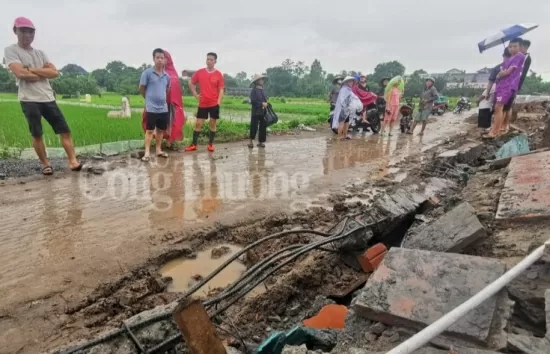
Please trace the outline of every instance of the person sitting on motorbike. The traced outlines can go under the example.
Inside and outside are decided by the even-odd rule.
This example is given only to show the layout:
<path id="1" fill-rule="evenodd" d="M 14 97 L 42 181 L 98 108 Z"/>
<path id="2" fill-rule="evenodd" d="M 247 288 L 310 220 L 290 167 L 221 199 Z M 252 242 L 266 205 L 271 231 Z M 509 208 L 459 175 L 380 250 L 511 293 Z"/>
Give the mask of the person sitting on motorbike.
<path id="1" fill-rule="evenodd" d="M 351 139 L 347 134 L 352 116 L 358 113 L 356 112 L 362 110 L 362 105 L 359 99 L 353 92 L 353 87 L 356 83 L 356 79 L 351 76 L 347 76 L 343 81 L 341 89 L 338 96 L 332 121 L 332 129 L 338 129 L 338 137 L 343 140 L 344 139 L 348 140 Z"/>
<path id="2" fill-rule="evenodd" d="M 376 108 L 375 104 L 377 97 L 377 95 L 371 92 L 367 84 L 367 79 L 366 75 L 360 75 L 359 81 L 353 88 L 353 92 L 360 100 L 363 105 L 363 109 L 361 113 L 361 123 L 368 123 L 366 117 L 366 113 L 368 109 L 372 108 Z"/>
<path id="3" fill-rule="evenodd" d="M 328 101 L 330 105 L 330 111 L 333 111 L 335 107 L 338 96 L 342 83 L 343 78 L 339 76 L 336 76 L 332 82 L 333 86 L 332 90 L 329 93 L 328 97 Z"/>
<path id="4" fill-rule="evenodd" d="M 432 77 L 426 78 L 425 89 L 421 95 L 421 98 L 419 107 L 419 111 L 415 117 L 413 124 L 411 128 L 406 134 L 413 134 L 415 128 L 418 123 L 422 123 L 422 128 L 420 134 L 421 137 L 424 133 L 427 124 L 427 120 L 431 113 L 433 108 L 434 102 L 438 99 L 439 95 L 437 90 L 434 85 L 436 80 Z"/>

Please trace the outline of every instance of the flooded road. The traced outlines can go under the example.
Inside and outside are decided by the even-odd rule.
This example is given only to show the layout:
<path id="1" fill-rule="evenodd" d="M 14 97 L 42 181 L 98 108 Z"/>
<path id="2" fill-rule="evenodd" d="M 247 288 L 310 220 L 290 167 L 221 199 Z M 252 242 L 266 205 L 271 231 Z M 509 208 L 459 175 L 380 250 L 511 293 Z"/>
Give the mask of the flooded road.
<path id="1" fill-rule="evenodd" d="M 198 153 L 172 153 L 169 159 L 145 164 L 137 160 L 125 160 L 123 165 L 101 175 L 71 174 L 55 179 L 42 179 L 20 184 L 7 184 L 0 188 L 0 213 L 3 219 L 0 234 L 0 320 L 0 330 L 11 329 L 0 336 L 0 342 L 18 333 L 14 328 L 24 323 L 24 316 L 19 320 L 13 319 L 26 312 L 37 302 L 51 303 L 60 315 L 69 301 L 86 296 L 99 284 L 122 275 L 151 256 L 169 248 L 167 233 L 196 230 L 216 222 L 229 223 L 260 217 L 275 212 L 291 212 L 319 202 L 331 192 L 356 180 L 379 177 L 400 171 L 391 167 L 401 159 L 435 145 L 461 130 L 458 118 L 446 115 L 429 125 L 425 137 L 403 135 L 395 132 L 393 137 L 359 136 L 350 141 L 335 141 L 331 132 L 319 132 L 297 137 L 271 137 L 266 149 L 248 149 L 245 142 L 217 146 L 215 154 L 207 154 L 203 146 Z"/>

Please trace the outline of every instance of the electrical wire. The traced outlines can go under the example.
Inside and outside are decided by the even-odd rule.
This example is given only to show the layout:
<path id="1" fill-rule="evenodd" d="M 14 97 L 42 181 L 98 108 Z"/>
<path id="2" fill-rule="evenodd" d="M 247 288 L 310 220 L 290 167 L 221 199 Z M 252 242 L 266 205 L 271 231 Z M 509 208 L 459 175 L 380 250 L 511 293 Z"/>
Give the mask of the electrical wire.
<path id="1" fill-rule="evenodd" d="M 235 303 L 265 280 L 268 277 L 289 263 L 295 260 L 304 254 L 318 247 L 344 238 L 349 236 L 355 232 L 369 226 L 365 225 L 354 229 L 342 235 L 327 237 L 325 240 L 319 241 L 302 248 L 296 252 L 288 259 L 269 271 L 263 276 L 251 285 L 250 285 L 221 308 L 216 310 L 209 318 L 213 318 L 224 312 Z M 162 351 L 175 345 L 181 340 L 181 334 L 177 334 L 149 350 L 148 353 L 153 354 L 161 353 Z"/>
<path id="2" fill-rule="evenodd" d="M 331 234 L 309 229 L 299 229 L 295 230 L 289 230 L 269 235 L 258 240 L 250 244 L 235 254 L 205 278 L 188 291 L 181 297 L 176 300 L 178 302 L 193 294 L 240 256 L 250 250 L 267 241 L 289 235 L 304 234 L 312 234 L 327 237 L 331 235 Z M 87 349 L 115 338 L 127 332 L 125 327 L 117 330 L 112 331 L 87 342 L 65 350 L 61 350 L 54 352 L 57 354 L 73 354 Z M 143 321 L 134 324 L 127 327 L 134 331 L 146 325 L 163 320 L 171 317 L 172 313 L 168 311 L 151 317 Z"/>

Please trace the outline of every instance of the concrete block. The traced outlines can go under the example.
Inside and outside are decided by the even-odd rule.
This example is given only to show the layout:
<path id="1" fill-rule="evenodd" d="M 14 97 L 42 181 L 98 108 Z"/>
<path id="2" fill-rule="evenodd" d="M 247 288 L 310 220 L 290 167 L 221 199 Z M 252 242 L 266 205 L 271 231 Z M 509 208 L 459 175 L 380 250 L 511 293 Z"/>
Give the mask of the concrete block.
<path id="1" fill-rule="evenodd" d="M 499 260 L 456 254 L 398 248 L 392 248 L 368 281 L 353 305 L 358 314 L 367 318 L 387 324 L 417 329 L 426 327 L 470 298 L 503 274 L 507 268 Z M 457 336 L 476 342 L 485 344 L 489 337 L 497 303 L 498 296 L 489 299 L 452 326 L 445 333 L 446 335 Z"/>
<path id="2" fill-rule="evenodd" d="M 540 338 L 532 336 L 519 335 L 515 334 L 510 334 L 508 338 L 508 345 L 509 349 L 522 353 L 529 354 L 546 354 L 550 353 L 550 340 L 546 338 Z"/>
<path id="3" fill-rule="evenodd" d="M 419 249 L 442 252 L 453 252 L 458 253 L 471 244 L 481 238 L 488 236 L 483 226 L 479 221 L 472 206 L 465 201 L 433 222 L 422 227 L 418 230 L 414 230 L 405 236 L 404 248 Z"/>
<path id="4" fill-rule="evenodd" d="M 496 220 L 525 222 L 535 219 L 548 219 L 550 216 L 550 172 L 550 152 L 539 153 L 515 157 L 511 160 L 508 173 L 503 191 L 500 197 L 498 208 L 496 215 Z"/>

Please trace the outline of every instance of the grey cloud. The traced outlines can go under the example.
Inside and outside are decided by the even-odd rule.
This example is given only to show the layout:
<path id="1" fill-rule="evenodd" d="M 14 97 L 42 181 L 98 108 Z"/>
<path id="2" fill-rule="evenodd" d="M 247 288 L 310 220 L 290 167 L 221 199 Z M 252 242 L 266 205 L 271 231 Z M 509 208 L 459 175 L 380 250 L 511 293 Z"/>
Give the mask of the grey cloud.
<path id="1" fill-rule="evenodd" d="M 550 30 L 550 3 L 546 0 L 515 1 L 509 0 L 464 0 L 460 3 L 437 0 L 410 1 L 406 0 L 348 0 L 335 3 L 309 0 L 284 0 L 259 2 L 255 0 L 212 0 L 200 2 L 137 0 L 74 0 L 70 1 L 54 0 L 42 3 L 29 0 L 8 1 L 0 0 L 3 4 L 0 14 L 0 23 L 10 24 L 16 16 L 29 16 L 38 27 L 36 46 L 46 51 L 59 67 L 70 62 L 76 62 L 88 69 L 102 67 L 109 61 L 118 59 L 134 66 L 150 60 L 150 51 L 157 46 L 170 50 L 179 70 L 204 66 L 204 54 L 211 50 L 218 52 L 220 69 L 232 73 L 243 71 L 250 73 L 264 71 L 266 67 L 280 64 L 287 57 L 310 64 L 317 57 L 327 71 L 334 72 L 346 69 L 370 71 L 381 61 L 399 60 L 411 71 L 421 68 L 430 71 L 442 71 L 455 67 L 466 70 L 475 70 L 495 63 L 500 58 L 500 49 L 496 48 L 483 54 L 478 54 L 476 42 L 513 23 L 537 22 L 541 27 L 526 36 L 533 41 L 533 69 L 539 72 L 550 72 L 550 38 L 544 35 Z M 15 40 L 8 24 L 0 34 L 0 42 L 6 46 Z"/>

